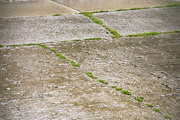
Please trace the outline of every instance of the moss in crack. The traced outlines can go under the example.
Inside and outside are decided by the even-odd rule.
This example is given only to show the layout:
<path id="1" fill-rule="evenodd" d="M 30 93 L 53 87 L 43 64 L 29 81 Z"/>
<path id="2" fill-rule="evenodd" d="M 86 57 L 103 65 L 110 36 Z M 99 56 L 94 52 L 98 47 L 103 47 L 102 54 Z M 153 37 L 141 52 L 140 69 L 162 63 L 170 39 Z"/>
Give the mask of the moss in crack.
<path id="1" fill-rule="evenodd" d="M 115 90 L 120 91 L 122 90 L 122 88 L 116 87 L 115 86 Z"/>
<path id="2" fill-rule="evenodd" d="M 122 90 L 121 93 L 123 94 L 130 95 L 132 94 L 128 91 Z"/>
<path id="3" fill-rule="evenodd" d="M 100 83 L 108 85 L 107 84 L 109 83 L 104 81 L 106 80 L 98 80 Z"/>
<path id="4" fill-rule="evenodd" d="M 180 31 L 171 31 L 169 32 L 152 32 L 146 33 L 132 34 L 126 35 L 126 37 L 140 37 L 145 36 L 156 35 L 160 34 L 173 33 L 180 33 Z"/>
<path id="5" fill-rule="evenodd" d="M 159 8 L 172 7 L 179 7 L 180 5 L 180 3 L 175 3 L 173 4 L 166 5 L 160 6 L 156 6 L 152 8 Z"/>
<path id="6" fill-rule="evenodd" d="M 144 101 L 143 100 L 143 97 L 134 97 L 134 99 L 140 102 Z"/>
<path id="7" fill-rule="evenodd" d="M 86 38 L 88 39 L 83 39 L 86 40 L 102 40 L 102 38 Z"/>
<path id="8" fill-rule="evenodd" d="M 39 43 L 40 44 L 36 44 L 45 49 L 49 49 L 46 45 Z"/>
<path id="9" fill-rule="evenodd" d="M 111 88 L 117 88 L 117 86 L 111 86 Z"/>
<path id="10" fill-rule="evenodd" d="M 163 118 L 167 119 L 171 119 L 171 117 L 165 114 L 164 113 Z"/>
<path id="11" fill-rule="evenodd" d="M 55 52 L 55 49 L 50 48 L 49 50 Z"/>
<path id="12" fill-rule="evenodd" d="M 152 107 L 154 106 L 150 104 L 146 104 L 147 107 Z"/>
<path id="13" fill-rule="evenodd" d="M 0 44 L 0 47 L 4 47 L 5 46 Z"/>
<path id="14" fill-rule="evenodd" d="M 74 61 L 70 61 L 71 65 L 74 67 L 80 67 L 80 65 L 75 63 Z"/>
<path id="15" fill-rule="evenodd" d="M 93 79 L 97 79 L 97 77 L 96 77 L 90 72 L 86 72 L 87 75 Z"/>
<path id="16" fill-rule="evenodd" d="M 62 16 L 62 14 L 55 14 L 52 16 Z"/>
<path id="17" fill-rule="evenodd" d="M 159 112 L 160 114 L 160 109 L 155 108 L 151 109 L 156 112 Z"/>
<path id="18" fill-rule="evenodd" d="M 92 15 L 94 13 L 92 12 L 82 12 L 81 14 L 85 15 L 85 16 L 89 17 L 89 20 L 90 18 L 93 22 L 98 24 L 102 26 L 112 34 L 115 35 L 111 38 L 117 38 L 122 36 L 116 31 L 110 28 L 105 25 L 104 25 L 102 21 L 96 18 Z"/>
<path id="19" fill-rule="evenodd" d="M 65 60 L 69 60 L 67 58 L 59 53 L 54 53 L 60 58 Z"/>

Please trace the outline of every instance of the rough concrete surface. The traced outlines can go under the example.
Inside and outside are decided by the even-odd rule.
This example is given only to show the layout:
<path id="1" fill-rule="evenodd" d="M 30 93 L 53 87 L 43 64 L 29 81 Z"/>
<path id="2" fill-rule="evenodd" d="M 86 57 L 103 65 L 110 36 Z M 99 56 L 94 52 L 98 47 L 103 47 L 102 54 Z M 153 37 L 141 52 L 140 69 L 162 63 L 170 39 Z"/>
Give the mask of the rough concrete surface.
<path id="1" fill-rule="evenodd" d="M 149 9 L 137 10 L 114 12 L 103 13 L 99 13 L 93 14 L 94 16 L 103 21 L 103 23 L 120 33 L 122 35 L 135 34 L 139 33 L 156 32 L 164 32 L 171 31 L 180 30 L 180 7 L 174 7 L 170 8 L 157 8 Z"/>
<path id="2" fill-rule="evenodd" d="M 26 0 L 24 1 L 20 0 L 16 0 L 12 2 L 4 1 L 0 1 L 0 17 L 14 17 L 31 16 L 47 16 L 57 14 L 72 14 L 79 13 L 78 11 L 68 7 L 61 4 L 59 4 L 50 0 L 32 0 L 34 1 Z"/>
<path id="3" fill-rule="evenodd" d="M 85 38 L 110 37 L 112 36 L 109 32 L 99 25 L 94 23 L 86 17 L 80 14 L 76 14 L 78 15 L 71 15 L 57 16 L 39 17 L 35 17 L 15 18 L 1 18 L 0 21 L 0 40 L 1 38 L 0 44 L 10 45 L 11 44 L 17 44 L 32 43 L 53 42 L 58 42 L 66 40 L 85 39 Z"/>
<path id="4" fill-rule="evenodd" d="M 163 120 L 162 115 L 145 106 L 143 103 L 135 101 L 133 97 L 134 95 L 142 97 L 144 98 L 144 102 L 151 104 L 155 107 L 161 109 L 162 114 L 167 114 L 175 120 L 179 119 L 179 97 L 180 93 L 179 88 L 180 73 L 179 75 L 180 61 L 179 49 L 180 41 L 180 34 L 168 34 L 162 35 L 139 38 L 122 38 L 114 40 L 90 41 L 71 42 L 55 44 L 47 44 L 48 47 L 55 49 L 55 51 L 64 55 L 68 58 L 80 64 L 81 68 L 71 66 L 70 62 L 60 59 L 52 51 L 38 47 L 40 46 L 22 47 L 8 47 L 0 48 L 0 64 L 1 68 L 0 73 L 1 77 L 0 86 L 0 119 L 13 119 L 32 120 L 36 119 L 41 120 L 47 119 L 64 120 L 71 120 L 75 119 L 86 120 L 104 119 L 125 120 Z M 96 79 L 92 79 L 85 74 L 87 69 L 88 70 L 92 71 L 95 76 L 108 82 L 108 85 L 104 85 L 98 82 Z M 122 94 L 109 86 L 115 85 L 129 91 L 133 94 L 132 96 Z"/>
<path id="5" fill-rule="evenodd" d="M 57 2 L 63 4 L 72 8 L 78 10 L 82 12 L 87 12 L 85 11 L 91 12 L 105 10 L 109 10 L 126 9 L 142 7 L 150 7 L 164 5 L 176 3 L 179 3 L 180 1 L 180 0 L 110 0 L 112 1 L 106 0 L 73 0 L 75 1 L 69 0 L 52 0 Z"/>

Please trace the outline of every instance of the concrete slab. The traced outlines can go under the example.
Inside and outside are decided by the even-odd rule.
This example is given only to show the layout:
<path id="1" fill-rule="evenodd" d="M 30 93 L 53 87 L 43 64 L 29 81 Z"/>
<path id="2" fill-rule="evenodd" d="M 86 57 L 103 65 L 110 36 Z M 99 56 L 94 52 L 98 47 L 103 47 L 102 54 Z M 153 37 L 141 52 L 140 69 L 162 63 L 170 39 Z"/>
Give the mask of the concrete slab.
<path id="1" fill-rule="evenodd" d="M 163 5 L 175 3 L 179 3 L 180 1 L 180 0 L 110 0 L 112 1 L 106 0 L 74 0 L 76 1 L 68 0 L 52 0 L 57 2 L 59 2 L 58 3 L 66 5 L 70 7 L 78 10 L 83 12 L 90 11 L 90 12 L 104 10 L 112 10 L 123 9 L 127 9 L 141 7 L 149 7 Z"/>
<path id="2" fill-rule="evenodd" d="M 1 0 L 0 3 L 0 17 L 12 17 L 29 16 L 47 16 L 55 14 L 73 14 L 78 13 L 78 11 L 63 5 L 57 3 L 50 0 L 23 0 L 13 0 L 12 2 Z"/>
<path id="3" fill-rule="evenodd" d="M 56 52 L 60 53 L 79 64 L 81 67 L 91 71 L 93 75 L 98 77 L 98 79 L 102 79 L 109 83 L 107 86 L 116 86 L 129 91 L 134 95 L 144 98 L 143 102 L 149 103 L 160 109 L 163 114 L 168 114 L 174 119 L 179 119 L 180 115 L 178 114 L 180 111 L 178 104 L 180 104 L 179 97 L 179 85 L 180 75 L 179 71 L 180 65 L 180 51 L 179 47 L 180 43 L 180 33 L 174 34 L 165 34 L 154 36 L 145 37 L 139 38 L 120 38 L 112 40 L 90 41 L 71 42 L 67 43 L 54 44 L 48 45 L 51 48 L 55 49 Z M 147 116 L 147 118 L 140 117 L 139 119 L 151 120 L 154 115 L 156 116 L 154 111 L 152 111 L 147 114 L 142 113 L 141 115 Z M 122 113 L 122 119 L 135 119 L 133 115 L 126 117 Z M 132 96 L 132 101 L 134 101 L 133 98 Z M 158 119 L 163 119 L 162 117 Z M 152 116 L 149 114 L 153 114 Z"/>
<path id="4" fill-rule="evenodd" d="M 85 38 L 110 37 L 112 36 L 109 32 L 99 25 L 94 23 L 86 17 L 80 14 L 76 14 L 78 15 L 69 15 L 59 16 L 39 17 L 35 17 L 15 18 L 1 18 L 0 21 L 0 44 L 8 45 L 17 44 L 33 43 L 52 42 L 58 42 L 66 40 L 85 39 Z"/>
<path id="5" fill-rule="evenodd" d="M 81 120 L 88 119 L 86 120 L 107 119 L 121 120 L 128 119 L 144 119 L 148 120 L 155 119 L 161 119 L 161 115 L 157 113 L 153 113 L 151 109 L 142 107 L 142 104 L 136 102 L 131 99 L 131 96 L 122 95 L 117 91 L 113 90 L 111 87 L 103 85 L 95 80 L 91 79 L 86 75 L 84 70 L 76 67 L 72 67 L 69 62 L 58 58 L 53 52 L 44 49 L 37 46 L 29 47 L 20 47 L 0 48 L 0 77 L 1 75 L 0 84 L 0 119 L 4 120 L 7 119 L 18 119 L 29 120 L 36 119 L 40 120 L 45 119 L 76 119 Z"/>
<path id="6" fill-rule="evenodd" d="M 94 16 L 103 21 L 106 25 L 120 33 L 122 35 L 134 34 L 141 33 L 154 32 L 152 31 L 158 32 L 175 31 L 179 31 L 180 29 L 180 7 L 172 7 L 170 8 L 156 8 L 140 10 L 122 11 L 117 12 L 99 13 L 93 14 Z"/>

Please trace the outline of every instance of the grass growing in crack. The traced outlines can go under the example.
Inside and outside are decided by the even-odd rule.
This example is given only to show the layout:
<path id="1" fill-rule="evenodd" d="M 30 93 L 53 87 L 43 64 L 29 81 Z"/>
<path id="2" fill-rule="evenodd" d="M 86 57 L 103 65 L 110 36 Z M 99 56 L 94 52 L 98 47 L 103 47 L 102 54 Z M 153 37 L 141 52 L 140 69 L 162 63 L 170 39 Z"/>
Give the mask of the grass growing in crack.
<path id="1" fill-rule="evenodd" d="M 97 79 L 97 77 L 96 77 L 90 72 L 86 72 L 87 75 L 93 79 Z"/>
<path id="2" fill-rule="evenodd" d="M 174 3 L 176 4 L 172 4 L 161 6 L 156 6 L 152 8 L 159 8 L 172 7 L 176 7 L 180 6 L 180 3 Z"/>
<path id="3" fill-rule="evenodd" d="M 60 42 L 64 42 L 64 43 L 69 41 L 62 41 Z"/>
<path id="4" fill-rule="evenodd" d="M 116 87 L 115 90 L 120 91 L 123 89 L 121 88 Z"/>
<path id="5" fill-rule="evenodd" d="M 117 9 L 119 10 L 114 10 L 117 11 L 128 11 L 130 9 Z"/>
<path id="6" fill-rule="evenodd" d="M 111 88 L 117 88 L 117 86 L 111 86 Z"/>
<path id="7" fill-rule="evenodd" d="M 155 35 L 167 33 L 180 33 L 180 31 L 172 31 L 168 32 L 154 32 L 144 33 L 134 34 L 126 35 L 126 37 L 139 37 L 146 36 Z"/>
<path id="8" fill-rule="evenodd" d="M 118 31 L 113 30 L 105 25 L 104 25 L 102 21 L 96 18 L 92 15 L 94 13 L 92 12 L 82 12 L 81 14 L 85 15 L 85 16 L 89 17 L 89 20 L 90 18 L 93 22 L 98 24 L 102 26 L 112 34 L 115 35 L 111 38 L 117 38 L 122 36 L 117 32 Z"/>
<path id="9" fill-rule="evenodd" d="M 102 40 L 102 38 L 86 38 L 88 39 L 83 39 L 86 40 Z"/>
<path id="10" fill-rule="evenodd" d="M 55 51 L 55 49 L 50 49 L 52 48 L 48 49 L 51 51 Z"/>
<path id="11" fill-rule="evenodd" d="M 59 53 L 54 53 L 60 58 L 65 60 L 69 60 L 67 58 Z"/>
<path id="12" fill-rule="evenodd" d="M 144 101 L 143 100 L 143 97 L 134 97 L 134 99 L 140 102 Z"/>
<path id="13" fill-rule="evenodd" d="M 159 112 L 160 114 L 160 109 L 155 108 L 151 109 L 156 112 Z"/>
<path id="14" fill-rule="evenodd" d="M 101 83 L 103 84 L 107 84 L 109 83 L 104 81 L 106 80 L 97 80 Z"/>
<path id="15" fill-rule="evenodd" d="M 9 45 L 6 47 L 17 47 L 22 46 L 24 45 Z"/>
<path id="16" fill-rule="evenodd" d="M 74 61 L 70 61 L 71 65 L 74 67 L 80 67 L 80 65 L 75 63 Z"/>
<path id="17" fill-rule="evenodd" d="M 164 113 L 163 118 L 167 119 L 171 119 L 171 117 L 165 114 Z"/>
<path id="18" fill-rule="evenodd" d="M 141 8 L 132 8 L 128 10 L 138 10 L 145 9 L 149 9 L 151 7 L 145 7 Z"/>
<path id="19" fill-rule="evenodd" d="M 4 47 L 5 46 L 0 44 L 0 47 Z"/>
<path id="20" fill-rule="evenodd" d="M 36 44 L 38 45 L 45 49 L 49 49 L 46 45 L 40 44 Z"/>
<path id="21" fill-rule="evenodd" d="M 150 104 L 146 104 L 147 107 L 154 107 Z"/>
<path id="22" fill-rule="evenodd" d="M 52 16 L 62 16 L 62 14 L 55 14 Z"/>
<path id="23" fill-rule="evenodd" d="M 123 94 L 130 95 L 132 94 L 128 91 L 122 90 L 121 93 Z"/>

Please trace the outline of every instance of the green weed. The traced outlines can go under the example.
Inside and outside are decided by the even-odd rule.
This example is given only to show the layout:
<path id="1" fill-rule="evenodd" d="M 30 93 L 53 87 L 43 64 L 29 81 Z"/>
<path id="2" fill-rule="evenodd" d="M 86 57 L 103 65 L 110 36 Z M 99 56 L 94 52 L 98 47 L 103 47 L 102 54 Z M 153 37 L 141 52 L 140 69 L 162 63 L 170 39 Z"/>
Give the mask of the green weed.
<path id="1" fill-rule="evenodd" d="M 80 65 L 75 63 L 74 61 L 70 61 L 71 65 L 74 67 L 80 67 Z"/>
<path id="2" fill-rule="evenodd" d="M 117 11 L 127 11 L 131 9 L 117 9 L 119 10 L 114 10 Z"/>
<path id="3" fill-rule="evenodd" d="M 21 44 L 17 45 L 8 45 L 8 47 L 17 47 L 22 46 L 24 45 L 19 45 Z"/>
<path id="4" fill-rule="evenodd" d="M 97 79 L 97 77 L 96 77 L 90 72 L 86 72 L 87 75 L 93 79 Z"/>
<path id="5" fill-rule="evenodd" d="M 55 14 L 52 16 L 62 16 L 62 14 Z"/>
<path id="6" fill-rule="evenodd" d="M 50 49 L 52 48 L 48 49 L 51 51 L 55 51 L 55 49 Z"/>
<path id="7" fill-rule="evenodd" d="M 154 107 L 150 104 L 146 104 L 147 107 Z"/>
<path id="8" fill-rule="evenodd" d="M 67 58 L 59 53 L 54 53 L 60 58 L 65 60 L 69 60 Z"/>
<path id="9" fill-rule="evenodd" d="M 161 6 L 156 6 L 152 8 L 159 8 L 172 7 L 179 7 L 180 5 L 180 3 L 174 3 L 176 4 L 172 4 Z"/>
<path id="10" fill-rule="evenodd" d="M 121 88 L 116 87 L 115 90 L 120 91 L 123 89 Z"/>
<path id="11" fill-rule="evenodd" d="M 134 34 L 126 35 L 126 37 L 139 37 L 146 36 L 155 35 L 167 33 L 180 33 L 180 31 L 172 31 L 168 32 L 152 32 L 146 33 Z"/>
<path id="12" fill-rule="evenodd" d="M 164 113 L 163 118 L 170 119 L 171 119 L 171 117 L 165 114 Z"/>
<path id="13" fill-rule="evenodd" d="M 5 46 L 0 44 L 0 47 L 4 47 Z"/>
<path id="14" fill-rule="evenodd" d="M 62 41 L 60 42 L 64 42 L 64 43 L 69 41 Z"/>
<path id="15" fill-rule="evenodd" d="M 134 99 L 140 102 L 144 101 L 143 100 L 143 97 L 134 97 Z"/>
<path id="16" fill-rule="evenodd" d="M 47 46 L 40 43 L 36 45 L 40 45 L 39 46 L 45 49 L 49 49 Z"/>
<path id="17" fill-rule="evenodd" d="M 141 8 L 132 8 L 128 10 L 140 10 L 145 9 L 149 9 L 151 7 L 145 7 Z"/>
<path id="18" fill-rule="evenodd" d="M 111 88 L 117 88 L 117 86 L 111 86 Z"/>
<path id="19" fill-rule="evenodd" d="M 108 82 L 106 82 L 103 80 L 97 80 L 101 83 L 104 84 L 108 84 Z"/>
<path id="20" fill-rule="evenodd" d="M 87 39 L 83 39 L 86 40 L 102 40 L 102 38 L 89 38 Z"/>
<path id="21" fill-rule="evenodd" d="M 151 109 L 156 112 L 159 112 L 160 114 L 160 109 L 155 108 Z"/>
<path id="22" fill-rule="evenodd" d="M 128 91 L 122 90 L 121 93 L 123 94 L 130 95 L 132 94 Z"/>

